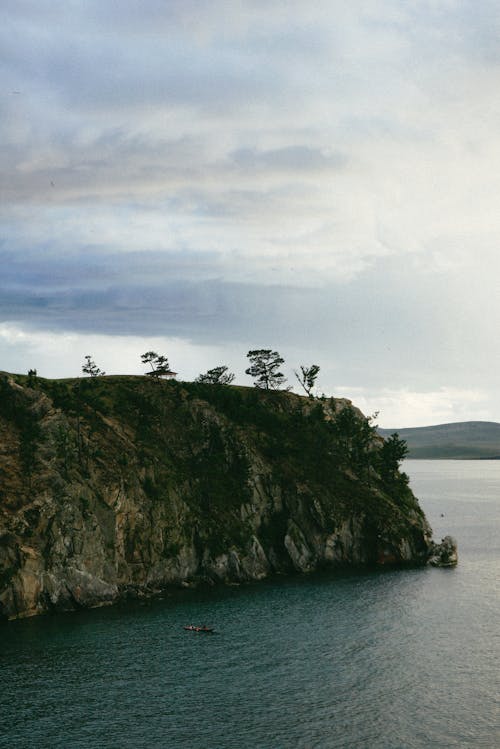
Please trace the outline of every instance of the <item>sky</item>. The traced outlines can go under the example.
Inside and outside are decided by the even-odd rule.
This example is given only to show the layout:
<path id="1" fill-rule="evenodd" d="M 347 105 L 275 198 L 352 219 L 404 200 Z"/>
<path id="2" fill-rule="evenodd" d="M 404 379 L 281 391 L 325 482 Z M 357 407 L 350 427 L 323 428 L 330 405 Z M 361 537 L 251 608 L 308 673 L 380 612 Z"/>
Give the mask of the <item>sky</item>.
<path id="1" fill-rule="evenodd" d="M 301 365 L 320 364 L 317 393 L 349 398 L 383 427 L 394 428 L 476 419 L 500 421 L 500 252 L 500 7 L 497 0 L 317 0 L 307 3 L 291 0 L 2 0 L 0 27 L 0 371 L 24 372 L 33 367 L 45 377 L 79 376 L 87 353 L 108 373 L 142 374 L 141 354 L 150 349 L 167 356 L 179 379 L 188 380 L 222 363 L 236 373 L 236 384 L 248 385 L 246 352 L 268 347 L 281 353 L 289 383 L 300 389 L 293 373 Z"/>

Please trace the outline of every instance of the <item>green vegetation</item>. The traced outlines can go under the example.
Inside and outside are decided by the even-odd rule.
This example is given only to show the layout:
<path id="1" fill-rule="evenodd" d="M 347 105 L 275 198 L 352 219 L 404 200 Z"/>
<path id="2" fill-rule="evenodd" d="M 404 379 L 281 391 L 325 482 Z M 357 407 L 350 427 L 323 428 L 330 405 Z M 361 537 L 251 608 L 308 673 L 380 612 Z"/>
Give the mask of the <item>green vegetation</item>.
<path id="1" fill-rule="evenodd" d="M 157 378 L 164 374 L 171 374 L 168 360 L 166 356 L 160 355 L 153 351 L 147 351 L 141 357 L 142 364 L 149 364 L 151 367 L 151 371 L 147 373 L 150 376 Z"/>
<path id="2" fill-rule="evenodd" d="M 38 415 L 35 408 L 34 399 L 31 394 L 27 399 L 23 393 L 12 389 L 5 378 L 0 378 L 0 415 L 16 424 L 19 448 L 19 456 L 23 479 L 26 491 L 31 490 L 32 477 L 37 465 L 37 447 L 40 436 L 40 431 Z M 33 385 L 32 375 L 25 379 Z"/>
<path id="3" fill-rule="evenodd" d="M 85 355 L 85 362 L 82 367 L 82 372 L 89 375 L 91 377 L 104 376 L 106 373 L 99 368 L 92 359 L 91 355 Z"/>
<path id="4" fill-rule="evenodd" d="M 390 488 L 391 492 L 401 490 L 403 486 L 408 484 L 409 479 L 407 475 L 399 471 L 400 466 L 402 462 L 408 455 L 408 449 L 406 441 L 400 438 L 398 433 L 394 433 L 385 439 L 378 456 L 379 458 L 378 466 L 381 477 Z"/>
<path id="5" fill-rule="evenodd" d="M 247 354 L 247 358 L 251 361 L 251 366 L 246 369 L 245 373 L 255 378 L 254 384 L 256 388 L 278 390 L 286 381 L 285 375 L 279 371 L 279 367 L 284 363 L 284 360 L 277 351 L 273 351 L 270 349 L 260 349 L 258 350 L 250 350 Z"/>
<path id="6" fill-rule="evenodd" d="M 314 386 L 320 370 L 319 365 L 314 364 L 309 367 L 302 365 L 300 367 L 300 375 L 296 370 L 294 373 L 299 383 L 308 396 L 312 396 L 312 390 Z"/>
<path id="7" fill-rule="evenodd" d="M 229 385 L 234 381 L 235 375 L 229 372 L 227 366 L 222 365 L 209 370 L 204 374 L 200 374 L 196 381 L 200 383 L 216 385 Z"/>
<path id="8" fill-rule="evenodd" d="M 363 487 L 374 488 L 403 504 L 409 495 L 405 486 L 405 476 L 397 470 L 404 455 L 404 442 L 391 439 L 385 443 L 377 437 L 376 428 L 348 401 L 334 399 L 310 400 L 284 391 L 192 382 L 173 381 L 153 383 L 149 378 L 129 376 L 109 376 L 86 380 L 55 380 L 37 379 L 37 386 L 67 418 L 67 428 L 60 424 L 51 437 L 62 474 L 67 476 L 75 466 L 88 472 L 93 462 L 115 466 L 123 473 L 136 471 L 138 457 L 146 474 L 143 487 L 149 497 L 165 497 L 172 483 L 185 481 L 190 484 L 189 500 L 201 518 L 209 514 L 215 525 L 219 522 L 218 513 L 233 503 L 236 510 L 248 485 L 248 463 L 245 446 L 250 443 L 272 467 L 276 475 L 290 490 L 301 482 L 325 491 L 325 484 L 335 490 L 338 505 L 342 496 L 347 504 L 365 497 Z M 10 403 L 11 415 L 22 427 L 25 466 L 32 465 L 36 458 L 35 448 L 38 437 L 36 419 L 27 411 L 14 406 L 11 397 L 1 399 L 4 404 Z M 107 440 L 109 420 L 120 422 L 140 448 L 138 455 L 132 456 L 122 450 L 118 456 L 111 456 L 112 446 Z M 5 378 L 0 381 L 3 388 L 8 388 Z M 17 375 L 19 383 L 28 379 Z"/>

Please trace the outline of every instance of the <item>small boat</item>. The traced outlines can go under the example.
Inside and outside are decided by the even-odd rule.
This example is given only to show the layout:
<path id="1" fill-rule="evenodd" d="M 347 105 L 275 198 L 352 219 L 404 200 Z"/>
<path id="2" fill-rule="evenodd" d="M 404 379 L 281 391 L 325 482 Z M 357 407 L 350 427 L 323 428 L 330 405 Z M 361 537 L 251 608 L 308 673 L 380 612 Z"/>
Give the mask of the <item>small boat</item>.
<path id="1" fill-rule="evenodd" d="M 214 629 L 210 627 L 208 627 L 204 625 L 198 626 L 200 625 L 188 625 L 183 627 L 184 630 L 197 632 L 208 633 L 213 633 Z"/>

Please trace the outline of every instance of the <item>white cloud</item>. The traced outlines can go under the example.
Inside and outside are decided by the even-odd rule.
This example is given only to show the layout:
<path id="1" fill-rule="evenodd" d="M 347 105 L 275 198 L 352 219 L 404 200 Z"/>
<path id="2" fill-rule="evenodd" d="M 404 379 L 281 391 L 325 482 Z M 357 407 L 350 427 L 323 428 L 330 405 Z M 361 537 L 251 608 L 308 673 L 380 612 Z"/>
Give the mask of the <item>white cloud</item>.
<path id="1" fill-rule="evenodd" d="M 100 368 L 110 374 L 144 374 L 146 368 L 141 361 L 141 354 L 152 349 L 168 357 L 171 367 L 178 372 L 179 379 L 192 380 L 208 369 L 223 363 L 240 372 L 240 383 L 246 379 L 242 374 L 245 355 L 237 350 L 236 354 L 216 345 L 206 346 L 191 343 L 185 339 L 156 336 L 114 336 L 93 334 L 40 331 L 16 324 L 0 324 L 0 353 L 3 371 L 26 373 L 29 368 L 36 368 L 39 376 L 53 378 L 74 377 L 81 376 L 81 368 L 85 355 L 90 354 Z"/>
<path id="2" fill-rule="evenodd" d="M 391 390 L 385 389 L 372 391 L 368 388 L 348 387 L 337 388 L 337 393 L 354 400 L 355 404 L 367 415 L 378 413 L 376 421 L 381 427 L 392 428 L 417 427 L 449 422 L 473 420 L 490 420 L 492 404 L 489 400 L 487 393 L 478 390 L 443 387 L 434 391 L 412 391 L 405 388 Z"/>
<path id="3" fill-rule="evenodd" d="M 6 325 L 22 319 L 25 333 L 2 330 L 5 361 L 23 369 L 34 365 L 24 358 L 39 357 L 54 375 L 77 370 L 87 345 L 106 356 L 108 342 L 123 367 L 142 345 L 125 335 L 115 345 L 109 337 L 65 339 L 66 357 L 59 354 L 60 333 L 37 339 L 36 325 L 126 333 L 165 330 L 165 344 L 201 368 L 202 340 L 221 341 L 214 363 L 238 341 L 260 346 L 248 338 L 269 329 L 269 345 L 309 349 L 332 388 L 339 381 L 395 394 L 403 381 L 410 393 L 429 392 L 429 400 L 385 394 L 390 414 L 398 404 L 402 414 L 461 413 L 460 392 L 472 410 L 495 409 L 500 351 L 495 325 L 500 313 L 499 197 L 500 189 L 498 13 L 495 2 L 449 1 L 409 4 L 397 0 L 290 2 L 233 2 L 184 0 L 171 2 L 124 0 L 120 4 L 5 1 L 3 10 L 0 137 L 2 258 L 20 260 L 4 273 L 0 301 Z M 489 395 L 483 404 L 469 393 L 468 384 Z M 164 266 L 150 262 L 151 250 L 164 258 Z M 191 281 L 214 282 L 209 291 L 202 283 L 186 288 Z M 186 282 L 180 291 L 172 288 L 172 279 Z M 235 283 L 256 286 L 238 293 Z M 31 275 L 20 266 L 37 266 Z M 143 268 L 134 254 L 143 253 Z M 131 256 L 118 264 L 121 252 Z"/>

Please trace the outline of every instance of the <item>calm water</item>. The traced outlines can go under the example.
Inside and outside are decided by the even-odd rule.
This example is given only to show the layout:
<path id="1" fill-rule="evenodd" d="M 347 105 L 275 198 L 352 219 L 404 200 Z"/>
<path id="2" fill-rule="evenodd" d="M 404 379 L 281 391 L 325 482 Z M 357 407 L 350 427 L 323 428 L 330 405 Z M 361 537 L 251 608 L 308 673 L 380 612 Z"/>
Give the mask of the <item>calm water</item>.
<path id="1" fill-rule="evenodd" d="M 29 749 L 163 747 L 170 749 L 279 749 L 298 748 L 395 749 L 500 748 L 500 592 L 500 462 L 407 461 L 405 468 L 438 537 L 450 532 L 459 539 L 460 565 L 456 570 L 431 569 L 319 576 L 199 593 L 186 593 L 155 603 L 27 620 L 0 626 L 0 747 Z M 183 623 L 208 622 L 219 630 L 215 635 L 198 635 L 181 630 Z"/>

